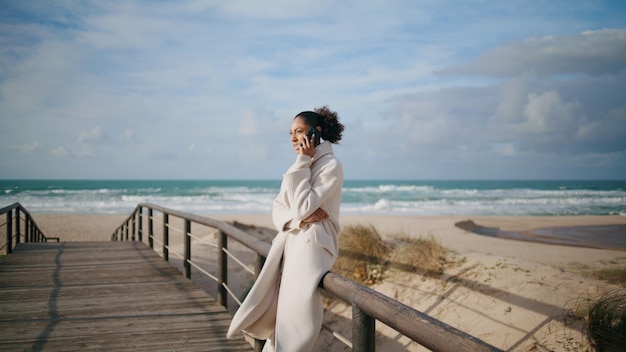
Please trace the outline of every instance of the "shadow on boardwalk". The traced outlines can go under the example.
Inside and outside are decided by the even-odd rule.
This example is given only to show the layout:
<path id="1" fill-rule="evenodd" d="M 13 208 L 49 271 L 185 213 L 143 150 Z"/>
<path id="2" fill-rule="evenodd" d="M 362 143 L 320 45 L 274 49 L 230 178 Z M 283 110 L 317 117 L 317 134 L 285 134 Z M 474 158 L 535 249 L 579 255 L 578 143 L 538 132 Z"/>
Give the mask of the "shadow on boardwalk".
<path id="1" fill-rule="evenodd" d="M 0 265 L 0 350 L 14 351 L 19 350 L 39 351 L 78 350 L 90 349 L 124 351 L 163 350 L 208 351 L 244 351 L 253 349 L 243 338 L 228 340 L 225 335 L 231 316 L 204 291 L 181 276 L 178 271 L 143 244 L 136 242 L 67 242 L 53 243 L 20 244 L 13 253 L 3 259 Z"/>

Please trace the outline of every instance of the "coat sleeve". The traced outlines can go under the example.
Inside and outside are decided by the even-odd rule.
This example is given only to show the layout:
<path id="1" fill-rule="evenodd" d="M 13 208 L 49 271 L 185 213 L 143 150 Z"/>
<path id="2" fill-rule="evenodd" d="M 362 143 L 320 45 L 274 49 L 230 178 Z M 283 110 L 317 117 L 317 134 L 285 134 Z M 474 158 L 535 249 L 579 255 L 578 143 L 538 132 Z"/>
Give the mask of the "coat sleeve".
<path id="1" fill-rule="evenodd" d="M 341 169 L 336 160 L 333 160 L 325 164 L 319 176 L 312 180 L 311 177 L 311 168 L 312 159 L 305 155 L 298 155 L 296 161 L 284 175 L 280 195 L 274 200 L 273 217 L 274 223 L 279 231 L 298 229 L 302 220 L 307 218 L 323 204 L 342 183 Z"/>

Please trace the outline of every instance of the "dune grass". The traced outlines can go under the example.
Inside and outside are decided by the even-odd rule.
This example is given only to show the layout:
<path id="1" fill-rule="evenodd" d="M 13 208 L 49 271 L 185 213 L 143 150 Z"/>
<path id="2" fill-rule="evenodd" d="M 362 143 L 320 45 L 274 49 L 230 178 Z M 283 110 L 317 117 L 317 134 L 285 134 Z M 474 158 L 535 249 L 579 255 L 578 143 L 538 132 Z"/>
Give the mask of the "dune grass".
<path id="1" fill-rule="evenodd" d="M 435 277 L 442 275 L 447 262 L 446 250 L 432 235 L 425 238 L 411 238 L 405 235 L 395 235 L 390 242 L 386 242 L 376 228 L 371 225 L 354 225 L 345 227 L 339 238 L 339 255 L 333 267 L 332 271 L 366 285 L 371 285 L 383 280 L 386 272 L 390 269 L 395 269 Z"/>
<path id="2" fill-rule="evenodd" d="M 597 351 L 621 351 L 626 345 L 626 293 L 612 292 L 603 296 L 590 305 L 588 313 L 587 334 L 589 339 Z"/>
<path id="3" fill-rule="evenodd" d="M 399 236 L 395 239 L 391 256 L 389 266 L 398 269 L 409 272 L 416 273 L 431 277 L 438 277 L 444 274 L 444 271 L 449 262 L 445 248 L 431 235 L 426 237 L 412 238 L 405 236 Z"/>
<path id="4" fill-rule="evenodd" d="M 605 269 L 596 270 L 591 273 L 591 276 L 597 279 L 605 281 L 614 284 L 619 285 L 626 286 L 626 268 L 609 268 Z"/>
<path id="5" fill-rule="evenodd" d="M 345 227 L 339 237 L 339 255 L 331 271 L 364 284 L 370 285 L 381 280 L 384 272 L 384 267 L 388 260 L 389 254 L 391 249 L 388 244 L 384 242 L 381 236 L 375 227 L 371 225 L 367 226 L 363 225 L 354 225 Z"/>

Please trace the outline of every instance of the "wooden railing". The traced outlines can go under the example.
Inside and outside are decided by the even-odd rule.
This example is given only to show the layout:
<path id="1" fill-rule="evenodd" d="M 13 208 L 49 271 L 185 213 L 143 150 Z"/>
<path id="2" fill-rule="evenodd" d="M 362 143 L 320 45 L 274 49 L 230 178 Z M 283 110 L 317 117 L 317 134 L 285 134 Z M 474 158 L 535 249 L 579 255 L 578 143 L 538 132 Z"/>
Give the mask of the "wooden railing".
<path id="1" fill-rule="evenodd" d="M 230 224 L 220 221 L 162 207 L 154 204 L 140 203 L 126 220 L 112 233 L 112 241 L 143 241 L 143 225 L 144 209 L 147 209 L 148 244 L 152 249 L 158 240 L 154 238 L 154 210 L 162 213 L 162 251 L 164 260 L 169 261 L 170 243 L 169 238 L 170 216 L 181 219 L 184 224 L 183 254 L 177 253 L 183 261 L 183 275 L 190 279 L 192 266 L 217 282 L 217 301 L 226 308 L 229 294 L 238 304 L 242 304 L 228 286 L 228 256 L 247 270 L 247 266 L 234 256 L 228 249 L 228 238 L 233 239 L 256 253 L 253 273 L 256 280 L 270 248 L 270 244 L 252 236 Z M 375 322 L 378 320 L 421 345 L 433 351 L 502 351 L 483 341 L 373 290 L 329 271 L 320 282 L 320 288 L 352 305 L 352 342 L 332 331 L 333 335 L 355 351 L 375 351 Z M 192 234 L 192 223 L 212 228 L 219 231 L 217 247 L 218 253 L 216 275 L 209 273 L 192 261 L 191 238 L 202 240 Z M 262 347 L 262 341 L 256 341 L 255 350 L 260 351 Z"/>
<path id="2" fill-rule="evenodd" d="M 20 203 L 15 203 L 0 209 L 0 216 L 5 215 L 5 222 L 0 225 L 0 227 L 6 227 L 6 237 L 4 242 L 0 248 L 0 253 L 4 251 L 9 255 L 17 245 L 22 242 L 26 243 L 31 242 L 47 242 L 53 240 L 57 242 L 59 241 L 59 237 L 46 237 L 36 224 L 31 215 Z M 24 225 L 22 234 L 22 222 Z"/>

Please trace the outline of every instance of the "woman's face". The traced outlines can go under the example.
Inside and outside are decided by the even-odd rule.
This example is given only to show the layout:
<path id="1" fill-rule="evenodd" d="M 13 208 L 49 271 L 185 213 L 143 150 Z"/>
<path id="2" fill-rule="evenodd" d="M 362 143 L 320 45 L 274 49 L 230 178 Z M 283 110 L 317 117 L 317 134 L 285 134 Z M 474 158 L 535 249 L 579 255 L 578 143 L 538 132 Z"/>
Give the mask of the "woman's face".
<path id="1" fill-rule="evenodd" d="M 290 133 L 292 145 L 295 151 L 298 152 L 301 147 L 301 144 L 306 137 L 306 134 L 310 127 L 304 121 L 304 119 L 298 117 L 293 120 L 289 134 Z"/>

